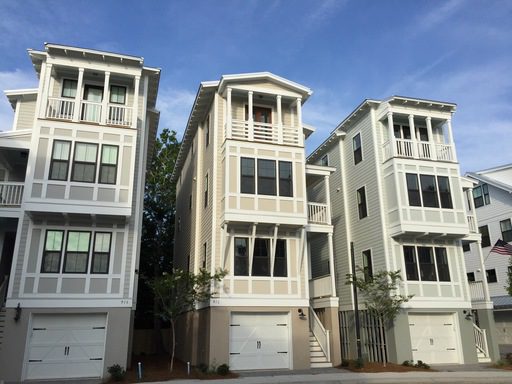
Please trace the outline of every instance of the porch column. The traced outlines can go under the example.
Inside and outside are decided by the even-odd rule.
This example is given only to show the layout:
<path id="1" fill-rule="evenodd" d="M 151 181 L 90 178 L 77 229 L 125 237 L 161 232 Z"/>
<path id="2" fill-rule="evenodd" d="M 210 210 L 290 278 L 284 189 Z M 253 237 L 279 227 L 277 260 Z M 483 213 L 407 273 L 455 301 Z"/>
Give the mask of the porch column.
<path id="1" fill-rule="evenodd" d="M 451 119 L 447 119 L 446 124 L 446 125 L 448 132 L 448 138 L 450 147 L 449 148 L 450 154 L 450 158 L 452 161 L 456 161 L 456 156 L 454 140 L 453 136 L 453 132 L 451 123 Z"/>
<path id="2" fill-rule="evenodd" d="M 84 68 L 79 68 L 79 71 L 77 83 L 77 87 L 74 104 L 73 116 L 72 121 L 77 123 L 80 119 L 81 105 L 81 99 L 83 92 L 83 82 Z"/>
<path id="3" fill-rule="evenodd" d="M 415 159 L 418 155 L 418 147 L 416 133 L 414 122 L 414 115 L 410 114 L 408 117 L 409 124 L 411 136 L 412 144 L 412 155 Z"/>
<path id="4" fill-rule="evenodd" d="M 388 127 L 388 132 L 390 148 L 390 152 L 389 157 L 394 157 L 396 152 L 396 142 L 394 134 L 394 129 L 393 114 L 391 111 L 387 113 Z"/>
<path id="5" fill-rule="evenodd" d="M 328 242 L 329 260 L 329 264 L 331 284 L 331 293 L 332 297 L 336 297 L 335 273 L 334 261 L 333 240 L 333 234 L 332 232 L 327 234 L 328 236 Z"/>
<path id="6" fill-rule="evenodd" d="M 331 210 L 330 191 L 329 176 L 324 176 L 324 184 L 326 199 L 326 203 L 327 207 L 326 212 L 327 218 L 326 216 L 327 222 L 327 224 L 331 225 Z"/>
<path id="7" fill-rule="evenodd" d="M 137 128 L 138 122 L 138 106 L 139 96 L 140 80 L 140 76 L 135 76 L 134 79 L 134 86 L 133 99 L 132 112 L 132 116 L 131 127 L 133 128 Z"/>
<path id="8" fill-rule="evenodd" d="M 278 144 L 282 144 L 283 142 L 283 133 L 282 114 L 281 95 L 277 95 L 276 97 L 277 109 L 277 120 L 278 118 L 277 125 L 278 129 L 277 136 Z"/>
<path id="9" fill-rule="evenodd" d="M 430 148 L 430 153 L 427 154 L 423 153 L 424 157 L 426 157 L 433 160 L 437 160 L 437 151 L 436 144 L 433 139 L 432 126 L 431 121 L 431 117 L 429 116 L 425 118 L 425 119 L 427 127 L 428 139 L 428 148 Z"/>
<path id="10" fill-rule="evenodd" d="M 253 91 L 248 91 L 248 137 L 249 141 L 253 141 L 254 139 L 254 131 L 253 110 Z"/>
<path id="11" fill-rule="evenodd" d="M 45 118 L 48 110 L 48 99 L 50 90 L 49 89 L 49 85 L 51 76 L 52 68 L 52 64 L 47 63 L 44 68 L 45 71 L 43 81 L 42 79 L 43 84 L 42 91 L 43 89 L 42 99 L 40 109 L 40 117 Z"/>
<path id="12" fill-rule="evenodd" d="M 232 100 L 232 88 L 228 87 L 227 90 L 227 102 L 226 115 L 227 113 L 226 120 L 226 137 L 227 139 L 231 139 L 232 135 L 232 104 L 231 106 Z"/>
<path id="13" fill-rule="evenodd" d="M 302 113 L 301 104 L 302 100 L 299 96 L 296 101 L 297 115 L 297 121 L 296 123 L 298 127 L 297 126 L 298 140 L 298 145 L 303 147 L 304 145 L 304 136 L 302 126 L 303 128 L 302 119 Z"/>
<path id="14" fill-rule="evenodd" d="M 106 125 L 108 113 L 108 104 L 110 96 L 109 87 L 110 72 L 105 72 L 104 84 L 103 95 L 103 100 L 102 100 L 100 124 L 102 125 Z"/>

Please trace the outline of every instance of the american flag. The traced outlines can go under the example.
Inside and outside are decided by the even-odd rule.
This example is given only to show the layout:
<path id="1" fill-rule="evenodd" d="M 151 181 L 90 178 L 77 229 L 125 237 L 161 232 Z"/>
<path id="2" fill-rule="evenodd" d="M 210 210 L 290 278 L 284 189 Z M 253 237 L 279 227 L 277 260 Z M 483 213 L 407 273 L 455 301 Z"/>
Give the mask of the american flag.
<path id="1" fill-rule="evenodd" d="M 491 250 L 490 252 L 498 253 L 499 254 L 512 256 L 512 245 L 511 245 L 504 241 L 500 239 L 498 239 L 494 246 Z"/>

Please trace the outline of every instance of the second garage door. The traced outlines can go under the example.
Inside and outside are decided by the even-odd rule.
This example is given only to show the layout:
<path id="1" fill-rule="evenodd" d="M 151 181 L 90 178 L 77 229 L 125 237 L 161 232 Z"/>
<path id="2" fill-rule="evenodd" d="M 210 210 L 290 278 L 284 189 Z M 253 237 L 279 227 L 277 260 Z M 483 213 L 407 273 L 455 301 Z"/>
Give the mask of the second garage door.
<path id="1" fill-rule="evenodd" d="M 421 360 L 428 364 L 460 363 L 459 350 L 458 333 L 454 315 L 452 314 L 409 314 L 409 324 L 411 339 L 412 353 L 414 361 Z"/>
<path id="2" fill-rule="evenodd" d="M 290 368 L 289 337 L 289 317 L 287 313 L 233 313 L 231 316 L 230 331 L 230 360 L 229 364 L 231 369 L 236 370 L 267 369 L 283 369 Z"/>

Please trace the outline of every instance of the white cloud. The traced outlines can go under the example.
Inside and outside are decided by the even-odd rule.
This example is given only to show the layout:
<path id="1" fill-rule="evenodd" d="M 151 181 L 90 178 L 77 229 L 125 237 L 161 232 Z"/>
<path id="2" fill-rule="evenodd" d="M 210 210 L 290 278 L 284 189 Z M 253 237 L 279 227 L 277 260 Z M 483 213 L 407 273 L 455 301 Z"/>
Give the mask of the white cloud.
<path id="1" fill-rule="evenodd" d="M 38 83 L 37 77 L 33 71 L 24 71 L 17 69 L 14 71 L 0 71 L 0 91 L 2 94 L 0 97 L 0 131 L 7 131 L 12 129 L 12 121 L 14 113 L 7 99 L 3 93 L 4 90 L 10 90 L 28 88 L 33 88 L 37 87 Z"/>
<path id="2" fill-rule="evenodd" d="M 335 15 L 337 10 L 341 8 L 345 5 L 347 1 L 337 0 L 325 0 L 319 4 L 319 2 L 314 2 L 316 8 L 308 16 L 306 20 L 306 26 L 310 28 L 314 28 L 325 22 L 327 20 Z"/>
<path id="3" fill-rule="evenodd" d="M 159 91 L 157 102 L 157 107 L 161 113 L 160 121 L 159 125 L 160 129 L 167 128 L 174 130 L 179 134 L 177 136 L 180 141 L 186 125 L 196 94 L 184 89 L 176 89 L 171 87 L 163 88 L 161 87 Z"/>
<path id="4" fill-rule="evenodd" d="M 429 12 L 420 15 L 416 21 L 415 26 L 412 31 L 414 33 L 424 32 L 433 28 L 441 24 L 448 19 L 459 9 L 463 2 L 462 0 L 451 0 L 444 2 L 430 2 L 429 4 L 434 6 Z M 435 7 L 436 4 L 443 4 L 439 7 Z"/>

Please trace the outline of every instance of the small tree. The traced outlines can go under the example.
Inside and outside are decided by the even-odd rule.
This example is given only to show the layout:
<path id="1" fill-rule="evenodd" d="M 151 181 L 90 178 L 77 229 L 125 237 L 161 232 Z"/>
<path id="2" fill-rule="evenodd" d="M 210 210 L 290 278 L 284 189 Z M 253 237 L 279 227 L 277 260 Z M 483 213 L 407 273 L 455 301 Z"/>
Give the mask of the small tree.
<path id="1" fill-rule="evenodd" d="M 211 298 L 216 293 L 211 290 L 212 283 L 221 281 L 227 272 L 218 270 L 213 276 L 205 269 L 201 269 L 197 275 L 191 272 L 178 269 L 173 269 L 172 273 L 166 273 L 150 281 L 149 284 L 154 293 L 158 305 L 157 314 L 164 320 L 169 321 L 171 328 L 172 343 L 171 344 L 170 369 L 172 373 L 175 353 L 175 325 L 177 318 L 187 312 L 195 310 L 196 304 L 203 302 Z"/>
<path id="2" fill-rule="evenodd" d="M 363 297 L 365 305 L 370 314 L 376 317 L 379 322 L 380 336 L 383 341 L 383 326 L 389 328 L 393 323 L 403 304 L 411 299 L 414 295 L 402 295 L 397 293 L 398 289 L 398 285 L 402 279 L 399 271 L 387 271 L 383 270 L 376 273 L 371 277 L 359 277 L 347 274 L 347 284 L 355 284 L 357 288 Z M 364 270 L 357 266 L 357 270 L 361 272 L 364 276 Z M 384 365 L 386 364 L 385 358 L 383 361 Z"/>
<path id="3" fill-rule="evenodd" d="M 504 287 L 507 291 L 510 296 L 512 296 L 512 257 L 510 257 L 509 260 L 509 267 L 507 273 L 507 285 Z"/>

